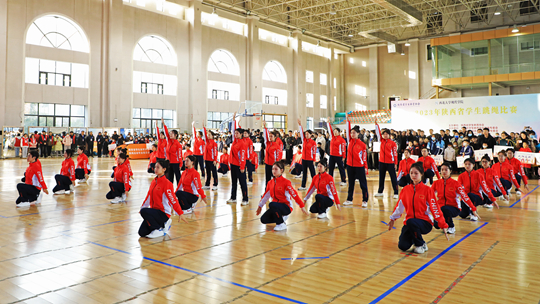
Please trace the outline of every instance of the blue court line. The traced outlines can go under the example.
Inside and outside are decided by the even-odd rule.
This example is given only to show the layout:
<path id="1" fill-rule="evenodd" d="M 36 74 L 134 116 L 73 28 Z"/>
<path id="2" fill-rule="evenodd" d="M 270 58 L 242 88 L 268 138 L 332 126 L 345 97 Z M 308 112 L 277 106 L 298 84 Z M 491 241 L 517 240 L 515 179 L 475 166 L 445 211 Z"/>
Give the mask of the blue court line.
<path id="1" fill-rule="evenodd" d="M 256 292 L 274 297 L 294 303 L 303 304 L 308 304 L 305 302 L 303 302 L 282 296 L 251 287 L 223 279 L 203 273 L 185 268 L 168 263 L 154 259 L 143 256 L 141 257 L 146 260 L 163 265 L 171 267 L 191 273 L 213 279 L 236 286 L 250 290 Z M 115 251 L 131 255 L 132 253 L 122 250 L 114 248 L 94 242 L 86 241 L 88 243 L 105 248 Z M 63 234 L 66 236 L 74 238 L 74 237 L 69 235 Z"/>
<path id="2" fill-rule="evenodd" d="M 456 242 L 451 245 L 432 259 L 414 272 L 401 281 L 384 293 L 369 303 L 371 304 L 378 303 L 394 291 L 401 287 L 404 284 L 413 278 L 418 274 L 429 266 L 445 254 L 464 240 L 488 224 L 487 222 L 466 235 Z"/>
<path id="3" fill-rule="evenodd" d="M 383 221 L 380 222 L 384 224 L 387 226 L 389 225 L 389 224 Z M 392 229 L 397 229 L 394 227 L 392 227 Z"/>
<path id="4" fill-rule="evenodd" d="M 537 186 L 531 191 L 525 195 L 523 196 L 517 201 L 513 204 L 508 207 L 511 208 L 518 203 L 523 199 L 533 192 L 538 188 L 540 187 L 540 185 Z"/>
<path id="5" fill-rule="evenodd" d="M 281 260 L 299 260 L 316 259 L 327 259 L 330 257 L 299 257 L 297 258 L 281 258 Z"/>

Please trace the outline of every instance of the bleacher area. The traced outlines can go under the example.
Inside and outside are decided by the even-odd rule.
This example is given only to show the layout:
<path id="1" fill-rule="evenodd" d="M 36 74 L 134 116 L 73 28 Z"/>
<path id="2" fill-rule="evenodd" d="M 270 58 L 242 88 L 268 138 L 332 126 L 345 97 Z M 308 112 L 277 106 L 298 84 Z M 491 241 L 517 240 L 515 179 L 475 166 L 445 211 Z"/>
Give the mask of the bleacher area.
<path id="1" fill-rule="evenodd" d="M 374 123 L 376 118 L 379 123 L 391 123 L 391 110 L 387 109 L 385 110 L 378 110 L 356 111 L 352 111 L 348 112 L 349 119 L 352 124 L 367 124 Z"/>

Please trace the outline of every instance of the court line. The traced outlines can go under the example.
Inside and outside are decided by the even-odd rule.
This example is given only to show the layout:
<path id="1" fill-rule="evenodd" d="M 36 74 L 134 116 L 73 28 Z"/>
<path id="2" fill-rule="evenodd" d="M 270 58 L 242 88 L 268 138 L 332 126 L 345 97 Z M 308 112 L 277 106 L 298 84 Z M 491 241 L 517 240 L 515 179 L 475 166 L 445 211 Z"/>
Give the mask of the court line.
<path id="1" fill-rule="evenodd" d="M 281 260 L 300 260 L 317 259 L 327 259 L 331 257 L 298 257 L 296 258 L 281 258 Z"/>
<path id="2" fill-rule="evenodd" d="M 401 287 L 404 284 L 413 278 L 422 271 L 436 261 L 445 254 L 464 240 L 466 239 L 489 223 L 485 223 L 466 235 L 456 242 L 451 245 L 432 259 L 412 273 L 387 291 L 369 303 L 371 304 L 378 303 L 385 298 L 394 291 Z"/>
<path id="3" fill-rule="evenodd" d="M 537 185 L 534 189 L 525 195 L 523 196 L 517 201 L 513 204 L 508 207 L 511 208 L 521 201 L 523 199 L 533 192 L 540 187 L 540 185 Z"/>
<path id="4" fill-rule="evenodd" d="M 389 225 L 389 224 L 383 221 L 380 222 L 384 224 L 387 226 Z M 393 227 L 391 228 L 395 229 L 397 228 Z"/>

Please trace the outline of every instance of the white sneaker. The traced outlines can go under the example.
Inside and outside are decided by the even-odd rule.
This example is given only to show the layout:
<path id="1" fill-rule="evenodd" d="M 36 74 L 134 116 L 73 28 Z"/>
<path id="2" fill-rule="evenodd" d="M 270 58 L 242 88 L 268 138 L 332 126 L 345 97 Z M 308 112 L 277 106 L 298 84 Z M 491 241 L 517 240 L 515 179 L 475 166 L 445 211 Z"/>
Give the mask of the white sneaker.
<path id="1" fill-rule="evenodd" d="M 368 202 L 362 202 L 362 207 L 366 208 L 367 206 L 368 208 Z"/>
<path id="2" fill-rule="evenodd" d="M 127 195 L 124 193 L 123 193 L 121 198 L 121 202 L 126 202 L 127 198 Z"/>
<path id="3" fill-rule="evenodd" d="M 317 218 L 322 219 L 327 218 L 327 214 L 325 213 L 319 213 L 317 216 Z"/>
<path id="4" fill-rule="evenodd" d="M 295 176 L 296 179 L 301 179 L 303 177 L 301 176 Z"/>
<path id="5" fill-rule="evenodd" d="M 507 192 L 508 195 L 510 195 L 512 191 L 511 190 L 513 189 L 509 189 Z"/>
<path id="6" fill-rule="evenodd" d="M 383 197 L 384 196 L 383 193 L 378 193 L 374 194 L 374 197 Z"/>
<path id="7" fill-rule="evenodd" d="M 241 204 L 243 206 L 249 205 L 249 201 L 242 201 Z"/>
<path id="8" fill-rule="evenodd" d="M 36 201 L 35 204 L 41 204 L 43 194 L 44 193 L 40 192 L 39 196 L 38 196 Z"/>
<path id="9" fill-rule="evenodd" d="M 146 236 L 148 238 L 154 238 L 163 237 L 165 234 L 162 229 L 156 229 Z"/>
<path id="10" fill-rule="evenodd" d="M 210 189 L 213 191 L 217 191 L 218 190 L 217 186 L 214 186 Z"/>
<path id="11" fill-rule="evenodd" d="M 189 214 L 193 213 L 193 209 L 191 208 L 190 208 L 186 210 L 183 210 L 184 214 Z"/>
<path id="12" fill-rule="evenodd" d="M 85 183 L 88 181 L 86 180 L 88 179 L 84 178 L 80 180 L 79 179 L 79 183 Z"/>
<path id="13" fill-rule="evenodd" d="M 274 231 L 279 231 L 286 230 L 287 228 L 286 224 L 285 223 L 281 223 L 283 224 L 276 225 L 274 229 Z"/>
<path id="14" fill-rule="evenodd" d="M 284 215 L 283 217 L 282 215 L 284 222 L 286 222 L 289 217 L 289 215 Z"/>
<path id="15" fill-rule="evenodd" d="M 252 184 L 253 186 L 253 182 L 247 182 L 247 185 L 251 186 Z"/>
<path id="16" fill-rule="evenodd" d="M 172 222 L 172 220 L 170 217 L 167 222 L 166 222 L 164 226 L 163 231 L 164 234 L 168 234 L 169 233 Z"/>
<path id="17" fill-rule="evenodd" d="M 66 195 L 70 195 L 71 193 L 71 191 L 70 190 L 66 190 L 65 193 Z"/>
<path id="18" fill-rule="evenodd" d="M 202 189 L 205 190 L 210 190 L 210 186 L 203 186 Z"/>
<path id="19" fill-rule="evenodd" d="M 345 206 L 353 205 L 353 202 L 351 201 L 346 201 L 342 204 Z"/>
<path id="20" fill-rule="evenodd" d="M 484 204 L 483 207 L 485 208 L 492 209 L 493 207 L 493 205 L 491 204 Z"/>
<path id="21" fill-rule="evenodd" d="M 473 221 L 478 221 L 478 217 L 474 215 L 471 214 L 470 216 L 470 220 Z"/>
<path id="22" fill-rule="evenodd" d="M 455 234 L 455 227 L 451 227 L 447 229 L 447 233 L 450 234 Z"/>
<path id="23" fill-rule="evenodd" d="M 22 202 L 18 204 L 17 203 L 16 207 L 28 207 L 32 204 L 29 202 Z"/>
<path id="24" fill-rule="evenodd" d="M 121 202 L 121 197 L 116 197 L 110 201 L 112 204 L 117 204 Z"/>
<path id="25" fill-rule="evenodd" d="M 393 197 L 393 199 L 398 199 L 399 197 L 399 195 L 398 194 L 394 194 Z"/>
<path id="26" fill-rule="evenodd" d="M 345 182 L 340 182 L 339 185 L 341 186 L 345 186 L 348 184 Z"/>
<path id="27" fill-rule="evenodd" d="M 300 191 L 304 191 L 308 189 L 305 187 L 299 187 L 298 190 Z"/>
<path id="28" fill-rule="evenodd" d="M 226 201 L 228 202 L 226 203 L 236 203 L 237 201 L 232 199 L 230 199 Z"/>
<path id="29" fill-rule="evenodd" d="M 74 186 L 72 183 L 70 186 L 70 190 L 73 191 L 74 191 Z"/>
<path id="30" fill-rule="evenodd" d="M 65 190 L 58 190 L 60 191 L 54 192 L 54 195 L 58 195 L 65 194 Z"/>
<path id="31" fill-rule="evenodd" d="M 521 196 L 522 192 L 520 191 L 516 191 L 516 195 Z"/>
<path id="32" fill-rule="evenodd" d="M 428 248 L 426 243 L 425 242 L 422 246 L 416 247 L 415 246 L 414 252 L 418 254 L 421 254 L 429 250 L 428 249 Z"/>

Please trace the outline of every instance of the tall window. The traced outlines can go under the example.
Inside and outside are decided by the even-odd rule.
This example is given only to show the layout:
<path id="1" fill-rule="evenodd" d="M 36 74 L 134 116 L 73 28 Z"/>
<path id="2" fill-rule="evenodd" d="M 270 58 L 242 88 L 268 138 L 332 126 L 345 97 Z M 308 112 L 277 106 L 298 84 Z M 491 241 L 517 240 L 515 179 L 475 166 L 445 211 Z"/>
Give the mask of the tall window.
<path id="1" fill-rule="evenodd" d="M 174 50 L 170 44 L 166 39 L 156 36 L 145 36 L 138 42 L 135 48 L 133 58 L 134 60 L 168 65 L 177 66 L 177 59 Z"/>
<path id="2" fill-rule="evenodd" d="M 307 93 L 306 96 L 306 106 L 309 107 L 313 108 L 314 106 L 314 97 L 312 93 Z"/>
<path id="3" fill-rule="evenodd" d="M 306 70 L 306 82 L 309 83 L 313 83 L 313 78 L 314 76 L 313 71 Z"/>
<path id="4" fill-rule="evenodd" d="M 154 135 L 156 122 L 158 122 L 158 124 L 161 128 L 161 119 L 163 118 L 166 126 L 170 128 L 174 127 L 174 119 L 176 115 L 176 111 L 172 110 L 155 109 L 145 108 L 133 108 L 132 128 L 151 128 Z"/>
<path id="5" fill-rule="evenodd" d="M 81 28 L 74 22 L 64 17 L 56 15 L 48 15 L 37 19 L 30 25 L 26 38 L 26 43 L 36 45 L 53 48 L 89 53 L 89 47 L 87 38 Z"/>
<path id="6" fill-rule="evenodd" d="M 327 105 L 328 101 L 327 100 L 327 96 L 325 95 L 320 95 L 320 108 L 323 109 L 327 109 Z"/>
<path id="7" fill-rule="evenodd" d="M 313 117 L 307 117 L 307 129 L 309 130 L 313 130 L 314 125 L 313 122 Z"/>
<path id="8" fill-rule="evenodd" d="M 267 80 L 276 82 L 287 83 L 287 76 L 284 67 L 277 61 L 269 61 L 265 66 L 263 70 L 263 80 Z"/>
<path id="9" fill-rule="evenodd" d="M 207 122 L 208 128 L 217 129 L 219 128 L 222 122 L 228 118 L 233 116 L 233 113 L 223 112 L 207 112 Z"/>
<path id="10" fill-rule="evenodd" d="M 364 105 L 359 103 L 355 103 L 355 110 L 360 111 L 365 111 L 367 110 L 367 106 Z"/>
<path id="11" fill-rule="evenodd" d="M 37 84 L 63 86 L 69 86 L 83 88 L 88 88 L 89 66 L 85 64 L 80 64 L 65 62 L 33 58 L 27 58 L 25 60 L 25 82 Z"/>
<path id="12" fill-rule="evenodd" d="M 355 94 L 358 95 L 363 96 L 367 96 L 367 92 L 366 88 L 361 86 L 355 85 Z"/>
<path id="13" fill-rule="evenodd" d="M 225 50 L 215 50 L 210 57 L 208 64 L 208 71 L 218 73 L 240 76 L 240 70 L 239 65 L 235 57 L 229 52 Z"/>
<path id="14" fill-rule="evenodd" d="M 26 126 L 69 127 L 85 127 L 85 114 L 86 110 L 85 106 L 79 105 L 52 104 L 38 103 L 25 103 L 25 110 L 24 125 Z"/>
<path id="15" fill-rule="evenodd" d="M 337 98 L 338 97 L 334 96 L 334 102 L 333 100 L 334 107 L 334 111 L 337 111 Z"/>
<path id="16" fill-rule="evenodd" d="M 327 85 L 327 75 L 324 73 L 320 73 L 320 84 L 323 85 Z"/>
<path id="17" fill-rule="evenodd" d="M 177 76 L 173 75 L 169 75 L 134 71 L 133 74 L 133 93 L 159 94 L 164 95 L 176 96 L 177 88 Z"/>
<path id="18" fill-rule="evenodd" d="M 287 115 L 281 115 L 277 114 L 273 115 L 266 115 L 265 113 L 264 117 L 264 121 L 267 123 L 267 127 L 270 129 L 287 129 L 286 116 Z"/>

